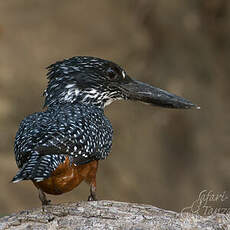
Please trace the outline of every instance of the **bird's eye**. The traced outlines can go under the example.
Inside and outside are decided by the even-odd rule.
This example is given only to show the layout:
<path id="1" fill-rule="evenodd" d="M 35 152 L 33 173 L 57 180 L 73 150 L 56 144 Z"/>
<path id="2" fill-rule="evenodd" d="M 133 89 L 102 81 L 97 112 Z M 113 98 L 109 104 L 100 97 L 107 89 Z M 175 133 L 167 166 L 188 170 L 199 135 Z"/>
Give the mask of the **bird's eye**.
<path id="1" fill-rule="evenodd" d="M 118 77 L 119 76 L 118 71 L 113 68 L 109 67 L 107 70 L 107 76 L 108 76 L 110 80 L 116 80 Z"/>

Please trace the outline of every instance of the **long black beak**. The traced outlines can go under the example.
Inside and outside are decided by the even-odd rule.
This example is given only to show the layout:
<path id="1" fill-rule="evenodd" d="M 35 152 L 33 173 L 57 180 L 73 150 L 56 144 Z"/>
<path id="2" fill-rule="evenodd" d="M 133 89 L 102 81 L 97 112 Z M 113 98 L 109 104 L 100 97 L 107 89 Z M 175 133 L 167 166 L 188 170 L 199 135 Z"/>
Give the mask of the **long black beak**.
<path id="1" fill-rule="evenodd" d="M 186 109 L 194 108 L 199 109 L 201 108 L 188 100 L 174 94 L 172 94 L 166 91 L 159 88 L 154 87 L 145 83 L 136 80 L 132 80 L 127 83 L 122 85 L 123 92 L 127 98 L 128 99 L 132 100 L 136 100 L 151 104 L 158 106 L 169 108 Z"/>

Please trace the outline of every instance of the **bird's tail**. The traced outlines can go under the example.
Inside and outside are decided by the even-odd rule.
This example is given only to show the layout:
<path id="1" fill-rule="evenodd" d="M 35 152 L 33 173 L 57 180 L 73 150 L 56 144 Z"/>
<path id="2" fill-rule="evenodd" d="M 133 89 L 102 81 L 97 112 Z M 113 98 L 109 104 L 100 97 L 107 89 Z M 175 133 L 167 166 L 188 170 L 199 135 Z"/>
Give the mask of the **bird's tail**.
<path id="1" fill-rule="evenodd" d="M 12 177 L 14 178 L 10 181 L 13 183 L 16 183 L 26 179 L 26 177 L 25 177 L 23 168 L 21 168 L 17 173 L 15 177 Z"/>
<path id="2" fill-rule="evenodd" d="M 32 154 L 28 162 L 25 163 L 22 168 L 18 171 L 16 175 L 11 181 L 11 182 L 16 183 L 20 181 L 25 180 L 34 179 L 35 173 L 36 175 L 35 170 L 36 172 L 40 161 L 39 158 L 42 158 L 38 156 L 40 155 L 38 154 L 34 153 L 36 154 Z"/>
<path id="3" fill-rule="evenodd" d="M 16 183 L 23 180 L 33 180 L 37 182 L 41 181 L 49 177 L 53 171 L 57 168 L 59 164 L 63 163 L 65 160 L 65 156 L 61 155 L 42 155 L 42 156 L 37 153 L 33 154 L 32 154 L 28 162 L 24 164 L 22 168 L 18 171 L 16 175 L 12 180 L 11 182 Z"/>

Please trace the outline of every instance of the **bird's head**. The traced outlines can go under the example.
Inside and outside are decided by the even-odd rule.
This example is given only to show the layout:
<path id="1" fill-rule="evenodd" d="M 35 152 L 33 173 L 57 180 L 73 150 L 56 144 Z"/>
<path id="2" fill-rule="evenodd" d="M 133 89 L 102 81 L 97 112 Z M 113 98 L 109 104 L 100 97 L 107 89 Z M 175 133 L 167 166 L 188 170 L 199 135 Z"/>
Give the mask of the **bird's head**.
<path id="1" fill-rule="evenodd" d="M 75 57 L 53 64 L 48 67 L 48 86 L 44 94 L 45 96 L 45 106 L 51 106 L 55 103 L 79 103 L 95 105 L 101 108 L 103 108 L 115 100 L 124 99 L 136 100 L 163 107 L 174 108 L 181 108 L 185 109 L 194 107 L 199 108 L 189 101 L 181 97 L 175 95 L 163 90 L 130 78 L 122 68 L 113 62 L 94 57 L 78 56 L 80 57 Z"/>

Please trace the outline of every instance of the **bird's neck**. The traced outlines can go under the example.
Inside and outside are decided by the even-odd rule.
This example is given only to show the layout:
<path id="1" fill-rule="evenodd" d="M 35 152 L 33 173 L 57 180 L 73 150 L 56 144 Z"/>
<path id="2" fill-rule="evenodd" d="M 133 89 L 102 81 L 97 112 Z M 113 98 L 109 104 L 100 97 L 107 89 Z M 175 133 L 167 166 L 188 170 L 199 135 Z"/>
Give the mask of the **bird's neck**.
<path id="1" fill-rule="evenodd" d="M 85 104 L 76 102 L 72 103 L 66 102 L 68 103 L 54 103 L 46 107 L 46 111 L 53 113 L 60 113 L 60 111 L 72 111 L 70 113 L 66 112 L 65 112 L 65 116 L 67 115 L 74 116 L 77 112 L 77 116 L 84 114 L 84 116 L 88 114 L 89 113 L 95 113 L 95 112 L 104 116 L 104 109 L 94 105 L 90 104 Z"/>
<path id="2" fill-rule="evenodd" d="M 95 106 L 101 109 L 104 109 L 107 105 L 111 104 L 114 100 L 106 95 L 105 93 L 101 93 L 94 89 L 85 90 L 81 90 L 74 88 L 67 88 L 61 91 L 52 91 L 52 93 L 49 92 L 49 89 L 45 91 L 44 96 L 45 94 L 45 102 L 44 107 L 49 107 L 53 105 L 53 104 L 57 104 L 62 105 L 68 103 L 73 105 L 76 104 L 80 104 L 88 106 Z"/>

